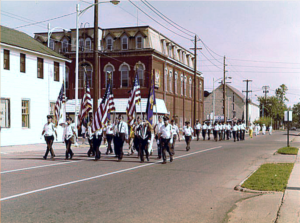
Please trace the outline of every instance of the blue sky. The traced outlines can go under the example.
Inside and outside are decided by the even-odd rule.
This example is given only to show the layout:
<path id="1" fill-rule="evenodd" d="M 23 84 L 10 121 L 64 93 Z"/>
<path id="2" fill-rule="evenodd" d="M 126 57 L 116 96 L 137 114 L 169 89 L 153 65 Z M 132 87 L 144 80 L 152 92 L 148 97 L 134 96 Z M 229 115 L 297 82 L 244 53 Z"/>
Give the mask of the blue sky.
<path id="1" fill-rule="evenodd" d="M 198 35 L 210 49 L 216 53 L 211 52 L 212 57 L 200 41 L 197 46 L 204 48 L 199 54 L 198 69 L 202 72 L 205 79 L 205 89 L 211 92 L 213 79 L 222 78 L 223 57 L 220 57 L 226 55 L 227 75 L 232 77 L 232 85 L 241 91 L 245 89 L 244 79 L 251 79 L 250 90 L 254 90 L 251 96 L 254 101 L 257 96 L 263 95 L 262 86 L 266 85 L 270 86 L 270 95 L 274 95 L 274 90 L 281 84 L 286 84 L 289 89 L 287 96 L 290 100 L 289 105 L 299 102 L 300 94 L 299 80 L 300 70 L 300 12 L 300 2 L 294 1 L 266 1 L 262 2 L 258 1 L 173 1 L 149 1 L 152 5 L 169 18 L 175 22 Z M 90 4 L 78 1 L 37 1 L 1 1 L 1 24 L 13 28 L 36 21 L 40 21 L 75 12 L 76 4 L 79 3 L 81 10 Z M 193 42 L 174 34 L 150 19 L 141 12 L 137 13 L 137 9 L 126 0 L 122 0 L 118 7 L 111 4 L 100 4 L 99 9 L 99 26 L 105 28 L 137 25 L 137 14 L 139 25 L 149 25 L 166 35 L 185 48 L 193 47 Z M 76 14 L 51 21 L 51 27 L 76 28 Z M 132 1 L 162 24 L 177 33 L 185 36 L 187 35 L 172 27 L 156 15 L 140 1 Z M 32 36 L 36 32 L 47 32 L 47 23 L 26 27 L 19 29 Z M 93 27 L 93 9 L 91 9 L 80 18 L 80 23 L 88 23 Z"/>

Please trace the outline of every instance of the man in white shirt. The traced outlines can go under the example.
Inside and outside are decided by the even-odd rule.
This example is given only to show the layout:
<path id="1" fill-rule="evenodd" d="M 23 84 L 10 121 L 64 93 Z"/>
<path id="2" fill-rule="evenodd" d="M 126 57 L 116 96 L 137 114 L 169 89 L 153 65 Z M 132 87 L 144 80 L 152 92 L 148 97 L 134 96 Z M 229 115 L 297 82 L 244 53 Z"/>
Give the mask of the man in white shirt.
<path id="1" fill-rule="evenodd" d="M 175 152 L 175 143 L 178 135 L 178 139 L 180 142 L 180 137 L 179 130 L 178 126 L 176 124 L 174 119 L 171 120 L 172 130 L 172 136 L 173 140 L 171 145 L 173 153 L 174 156 Z"/>
<path id="2" fill-rule="evenodd" d="M 164 117 L 164 123 L 160 128 L 158 134 L 159 132 L 158 138 L 159 136 L 162 150 L 162 156 L 163 160 L 162 164 L 166 164 L 166 158 L 167 160 L 166 152 L 168 151 L 170 158 L 170 162 L 174 161 L 173 160 L 173 154 L 172 149 L 170 146 L 170 141 L 172 138 L 172 127 L 168 122 L 168 117 Z"/>
<path id="3" fill-rule="evenodd" d="M 95 156 L 93 144 L 93 137 L 94 133 L 92 132 L 92 128 L 93 118 L 91 115 L 89 119 L 90 119 L 90 120 L 87 125 L 87 130 L 88 128 L 87 134 L 88 140 L 90 147 L 87 153 L 88 157 L 92 156 L 90 155 Z"/>
<path id="4" fill-rule="evenodd" d="M 85 143 L 86 133 L 86 128 L 84 124 L 85 123 L 82 123 L 81 128 L 82 142 L 83 145 Z"/>
<path id="5" fill-rule="evenodd" d="M 42 157 L 45 159 L 47 159 L 48 154 L 50 151 L 51 157 L 53 160 L 55 156 L 55 155 L 52 147 L 54 139 L 54 132 L 56 136 L 56 141 L 57 139 L 57 133 L 55 129 L 54 124 L 52 122 L 52 117 L 51 115 L 47 115 L 47 122 L 44 126 L 42 133 L 42 136 L 43 134 L 47 145 L 47 149 L 45 155 Z"/>
<path id="6" fill-rule="evenodd" d="M 240 132 L 241 128 L 240 123 L 239 121 L 237 124 L 237 135 L 236 133 L 237 141 L 241 140 L 240 139 Z"/>
<path id="7" fill-rule="evenodd" d="M 94 148 L 95 158 L 96 161 L 100 159 L 101 157 L 100 146 L 102 141 L 103 135 L 103 131 L 104 130 L 100 129 L 96 131 L 95 130 L 93 137 L 93 144 Z"/>
<path id="8" fill-rule="evenodd" d="M 63 135 L 66 147 L 66 152 L 65 157 L 66 161 L 69 157 L 70 154 L 70 158 L 71 160 L 74 154 L 72 150 L 71 149 L 72 140 L 75 135 L 76 141 L 78 138 L 76 134 L 74 125 L 72 125 L 72 118 L 70 117 L 66 117 L 67 125 L 65 125 L 64 135 Z"/>
<path id="9" fill-rule="evenodd" d="M 195 126 L 194 127 L 197 138 L 197 141 L 199 141 L 199 136 L 201 128 L 201 124 L 200 124 L 199 120 L 196 120 Z"/>
<path id="10" fill-rule="evenodd" d="M 263 124 L 262 129 L 262 135 L 265 135 L 266 133 L 266 128 L 265 124 Z"/>
<path id="11" fill-rule="evenodd" d="M 115 151 L 116 155 L 118 158 L 118 162 L 122 162 L 121 161 L 123 157 L 123 147 L 125 139 L 127 142 L 128 138 L 128 125 L 123 120 L 123 116 L 120 115 L 118 119 L 118 123 L 115 127 Z"/>
<path id="12" fill-rule="evenodd" d="M 107 148 L 106 155 L 108 155 L 108 153 L 113 153 L 112 146 L 112 142 L 114 135 L 114 125 L 110 123 L 112 122 L 109 120 L 108 119 L 107 124 L 103 131 L 104 131 L 104 134 L 108 144 Z"/>
<path id="13" fill-rule="evenodd" d="M 186 147 L 186 151 L 189 151 L 190 149 L 190 143 L 192 139 L 193 131 L 193 130 L 190 126 L 190 122 L 188 121 L 185 122 L 186 125 L 184 129 L 183 128 L 183 133 L 185 137 L 186 145 L 187 145 Z"/>
<path id="14" fill-rule="evenodd" d="M 148 121 L 144 120 L 140 125 L 138 125 L 137 129 L 140 147 L 139 145 L 139 152 L 141 163 L 145 162 L 144 161 L 144 153 L 145 151 L 147 161 L 149 161 L 149 155 L 148 146 L 150 142 L 151 138 L 151 129 L 150 124 Z"/>
<path id="15" fill-rule="evenodd" d="M 238 128 L 236 123 L 233 123 L 232 132 L 233 134 L 234 142 L 236 142 Z"/>
<path id="16" fill-rule="evenodd" d="M 161 127 L 164 123 L 163 122 L 162 117 L 159 117 L 158 119 L 158 123 L 154 126 L 154 130 L 155 138 L 157 144 L 158 156 L 158 157 L 156 158 L 161 159 L 162 151 L 160 140 L 159 135 L 159 131 Z"/>
<path id="17" fill-rule="evenodd" d="M 219 141 L 223 140 L 223 123 L 220 122 L 219 127 Z"/>
<path id="18" fill-rule="evenodd" d="M 210 122 L 207 128 L 208 140 L 210 140 L 210 136 L 212 128 L 212 124 Z"/>
<path id="19" fill-rule="evenodd" d="M 203 121 L 202 130 L 202 135 L 204 142 L 205 140 L 206 132 L 208 127 L 206 123 L 204 122 Z"/>
<path id="20" fill-rule="evenodd" d="M 272 135 L 272 125 L 270 125 L 269 128 L 269 135 Z"/>
<path id="21" fill-rule="evenodd" d="M 217 141 L 218 141 L 218 137 L 219 131 L 220 130 L 218 122 L 216 121 L 214 125 L 213 136 L 214 134 L 214 140 Z"/>
<path id="22" fill-rule="evenodd" d="M 240 124 L 241 132 L 240 140 L 244 140 L 245 138 L 245 130 L 246 128 L 245 121 L 244 121 Z"/>

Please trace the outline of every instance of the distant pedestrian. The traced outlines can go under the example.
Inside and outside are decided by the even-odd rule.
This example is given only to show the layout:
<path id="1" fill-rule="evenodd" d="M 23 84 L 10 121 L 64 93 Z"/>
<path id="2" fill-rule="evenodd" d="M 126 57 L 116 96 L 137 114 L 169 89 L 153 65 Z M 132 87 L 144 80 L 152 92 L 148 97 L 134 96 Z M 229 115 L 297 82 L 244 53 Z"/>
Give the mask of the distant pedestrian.
<path id="1" fill-rule="evenodd" d="M 114 127 L 113 123 L 112 125 L 110 120 L 108 120 L 107 123 L 106 127 L 104 129 L 104 133 L 106 134 L 104 134 L 107 141 L 107 148 L 106 155 L 111 154 L 113 153 L 112 144 L 113 138 L 114 136 L 113 131 Z"/>
<path id="2" fill-rule="evenodd" d="M 123 146 L 125 141 L 128 141 L 128 135 L 129 137 L 128 131 L 128 127 L 127 123 L 123 121 L 123 116 L 120 115 L 118 118 L 118 122 L 116 126 L 115 127 L 115 151 L 118 158 L 118 162 L 122 161 L 123 157 Z"/>
<path id="3" fill-rule="evenodd" d="M 145 151 L 147 161 L 149 161 L 149 153 L 148 148 L 151 138 L 151 128 L 149 124 L 145 119 L 137 128 L 137 130 L 139 133 L 139 145 L 140 143 L 139 150 L 140 160 L 143 164 L 144 160 L 144 153 Z"/>
<path id="4" fill-rule="evenodd" d="M 266 133 L 266 128 L 265 124 L 263 124 L 262 129 L 262 135 L 265 135 Z"/>
<path id="5" fill-rule="evenodd" d="M 45 155 L 42 157 L 45 159 L 47 159 L 48 153 L 50 152 L 52 160 L 55 156 L 52 146 L 54 141 L 54 132 L 57 140 L 57 133 L 55 129 L 54 124 L 52 121 L 52 117 L 51 115 L 47 115 L 47 122 L 44 126 L 42 133 L 42 136 L 43 134 L 47 145 L 47 149 Z"/>
<path id="6" fill-rule="evenodd" d="M 231 126 L 228 121 L 225 127 L 226 135 L 227 140 L 229 140 L 230 136 Z"/>
<path id="7" fill-rule="evenodd" d="M 269 135 L 272 135 L 272 125 L 270 125 L 269 128 Z"/>
<path id="8" fill-rule="evenodd" d="M 170 157 L 170 162 L 173 162 L 173 154 L 172 149 L 170 146 L 170 142 L 172 139 L 172 127 L 168 122 L 168 117 L 164 117 L 163 120 L 164 120 L 164 124 L 160 127 L 159 132 L 158 132 L 160 140 L 162 152 L 162 156 L 163 160 L 162 164 L 166 164 L 167 158 L 166 152 L 168 152 Z"/>
<path id="9" fill-rule="evenodd" d="M 189 151 L 190 149 L 190 143 L 192 139 L 193 131 L 194 130 L 190 127 L 190 123 L 188 120 L 185 124 L 187 125 L 183 128 L 183 133 L 185 137 L 186 145 L 186 151 Z"/>
<path id="10" fill-rule="evenodd" d="M 210 140 L 210 135 L 211 133 L 212 127 L 211 123 L 209 123 L 207 128 L 208 140 Z"/>
<path id="11" fill-rule="evenodd" d="M 218 141 L 219 127 L 217 120 L 214 125 L 213 136 L 214 134 L 214 140 L 217 141 Z"/>
<path id="12" fill-rule="evenodd" d="M 250 123 L 249 128 L 249 134 L 250 138 L 253 138 L 253 127 L 252 123 Z"/>
<path id="13" fill-rule="evenodd" d="M 162 117 L 159 117 L 158 119 L 158 123 L 154 126 L 154 130 L 155 138 L 157 145 L 158 156 L 157 159 L 161 159 L 161 154 L 162 156 L 161 152 L 162 152 L 161 144 L 159 136 L 159 131 L 161 127 L 164 123 L 163 122 Z"/>
<path id="14" fill-rule="evenodd" d="M 196 120 L 195 127 L 194 125 L 195 132 L 196 138 L 197 136 L 197 141 L 199 141 L 199 137 L 202 125 L 201 127 L 201 125 L 199 121 L 200 120 Z"/>
<path id="15" fill-rule="evenodd" d="M 241 128 L 241 135 L 240 139 L 242 140 L 246 140 L 245 139 L 246 125 L 244 120 L 243 123 L 242 121 L 240 126 Z"/>
<path id="16" fill-rule="evenodd" d="M 233 136 L 234 142 L 236 142 L 237 136 L 238 127 L 236 123 L 234 123 L 232 129 Z"/>
<path id="17" fill-rule="evenodd" d="M 82 140 L 82 144 L 86 143 L 85 142 L 86 136 L 86 127 L 84 123 L 81 125 L 81 130 Z"/>
<path id="18" fill-rule="evenodd" d="M 171 120 L 172 130 L 172 136 L 173 140 L 171 145 L 172 149 L 173 155 L 175 155 L 175 144 L 178 136 L 178 138 L 179 142 L 180 140 L 180 135 L 178 126 L 176 124 L 174 119 Z"/>
<path id="19" fill-rule="evenodd" d="M 236 135 L 237 141 L 240 141 L 240 138 L 241 126 L 239 121 L 237 124 L 237 134 Z"/>
<path id="20" fill-rule="evenodd" d="M 67 120 L 67 124 L 65 126 L 64 135 L 64 139 L 66 147 L 65 159 L 68 159 L 70 154 L 70 158 L 71 160 L 74 154 L 72 150 L 71 149 L 71 144 L 76 142 L 78 138 L 76 134 L 75 128 L 73 124 L 72 123 L 72 119 L 71 117 L 67 117 L 66 122 Z M 75 136 L 76 140 L 74 138 Z"/>
<path id="21" fill-rule="evenodd" d="M 87 125 L 87 136 L 90 148 L 89 149 L 87 153 L 88 157 L 92 156 L 90 155 L 95 156 L 93 144 L 93 137 L 94 133 L 92 131 L 92 120 L 93 120 L 92 116 L 90 116 L 90 120 Z"/>
<path id="22" fill-rule="evenodd" d="M 202 127 L 202 135 L 204 142 L 205 140 L 205 138 L 208 126 L 207 125 L 204 121 Z"/>

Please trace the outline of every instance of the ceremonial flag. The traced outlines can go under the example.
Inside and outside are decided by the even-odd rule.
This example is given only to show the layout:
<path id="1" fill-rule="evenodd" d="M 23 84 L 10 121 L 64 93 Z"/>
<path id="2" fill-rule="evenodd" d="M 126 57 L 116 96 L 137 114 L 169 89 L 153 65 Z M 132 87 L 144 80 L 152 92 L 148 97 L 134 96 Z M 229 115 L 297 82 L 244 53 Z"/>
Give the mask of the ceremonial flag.
<path id="1" fill-rule="evenodd" d="M 128 124 L 131 126 L 133 123 L 134 111 L 135 113 L 136 108 L 136 104 L 139 104 L 141 101 L 140 85 L 139 82 L 138 73 L 137 73 L 134 80 L 134 84 L 132 89 L 131 91 L 131 95 L 130 95 L 126 109 L 127 116 L 128 120 Z"/>
<path id="2" fill-rule="evenodd" d="M 91 99 L 90 90 L 89 86 L 88 81 L 87 81 L 85 93 L 84 92 L 83 98 L 81 102 L 80 111 L 78 116 L 79 120 L 79 122 L 77 127 L 79 130 L 81 126 L 84 119 L 85 118 L 88 116 L 89 112 L 92 108 Z"/>
<path id="3" fill-rule="evenodd" d="M 64 83 L 63 83 L 58 97 L 55 105 L 54 112 L 54 119 L 55 125 L 56 127 L 58 123 L 61 115 L 60 112 L 62 103 L 65 103 L 64 87 Z"/>
<path id="4" fill-rule="evenodd" d="M 148 122 L 152 125 L 153 121 L 153 106 L 156 105 L 155 91 L 154 84 L 153 80 L 152 79 L 152 84 L 150 88 L 149 93 L 147 104 L 147 109 L 146 114 L 147 112 L 147 118 Z"/>
<path id="5" fill-rule="evenodd" d="M 94 115 L 92 127 L 92 132 L 94 132 L 98 130 L 103 128 L 107 120 L 107 119 L 109 112 L 113 111 L 115 110 L 114 97 L 111 90 L 111 86 L 109 82 L 107 85 L 106 91 L 101 102 L 101 103 L 98 108 Z"/>

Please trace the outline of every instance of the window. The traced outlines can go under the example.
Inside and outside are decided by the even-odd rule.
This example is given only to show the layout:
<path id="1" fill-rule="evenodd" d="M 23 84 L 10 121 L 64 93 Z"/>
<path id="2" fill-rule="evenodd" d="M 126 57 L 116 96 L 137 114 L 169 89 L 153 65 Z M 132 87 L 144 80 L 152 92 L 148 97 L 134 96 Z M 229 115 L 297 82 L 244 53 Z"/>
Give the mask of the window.
<path id="1" fill-rule="evenodd" d="M 184 96 L 187 96 L 187 90 L 186 92 L 187 88 L 187 78 L 188 77 L 184 76 Z"/>
<path id="2" fill-rule="evenodd" d="M 145 86 L 144 79 L 144 68 L 143 64 L 138 64 L 137 67 L 137 71 L 139 79 L 140 86 L 143 87 Z"/>
<path id="3" fill-rule="evenodd" d="M 43 79 L 44 75 L 43 77 L 43 61 L 45 61 L 41 58 L 37 58 L 37 77 Z"/>
<path id="4" fill-rule="evenodd" d="M 199 100 L 202 101 L 202 83 L 200 80 L 199 85 Z"/>
<path id="5" fill-rule="evenodd" d="M 67 90 L 69 87 L 69 67 L 67 66 L 65 66 L 65 84 Z"/>
<path id="6" fill-rule="evenodd" d="M 183 51 L 182 53 L 182 55 L 183 61 L 182 61 L 185 65 L 186 63 L 186 55 Z"/>
<path id="7" fill-rule="evenodd" d="M 8 50 L 4 50 L 4 68 L 5 70 L 9 70 L 10 68 L 10 51 Z"/>
<path id="8" fill-rule="evenodd" d="M 106 40 L 106 46 L 108 50 L 112 50 L 113 48 L 113 41 L 111 37 L 108 37 Z"/>
<path id="9" fill-rule="evenodd" d="M 0 111 L 0 124 L 1 128 L 10 128 L 10 100 L 5 98 L 1 98 Z"/>
<path id="10" fill-rule="evenodd" d="M 49 104 L 50 108 L 50 115 L 54 115 L 54 111 L 56 103 L 54 102 L 50 102 L 50 106 Z"/>
<path id="11" fill-rule="evenodd" d="M 124 87 L 129 87 L 129 69 L 127 65 L 122 65 L 121 70 L 121 88 Z"/>
<path id="12" fill-rule="evenodd" d="M 29 111 L 30 113 L 29 104 L 29 100 L 22 100 L 22 127 L 25 128 L 29 128 L 30 126 L 30 115 Z"/>
<path id="13" fill-rule="evenodd" d="M 121 42 L 122 40 L 122 50 L 127 50 L 128 48 L 128 40 L 127 36 L 123 36 L 125 37 L 122 37 Z"/>
<path id="14" fill-rule="evenodd" d="M 169 57 L 172 57 L 172 45 L 170 43 L 168 47 L 169 52 L 168 53 Z"/>
<path id="15" fill-rule="evenodd" d="M 166 54 L 167 54 L 167 50 L 166 41 L 164 39 L 162 45 L 163 43 L 163 53 Z"/>
<path id="16" fill-rule="evenodd" d="M 188 54 L 187 57 L 187 65 L 190 66 L 190 58 L 189 60 L 190 56 Z"/>
<path id="17" fill-rule="evenodd" d="M 177 87 L 178 81 L 177 83 L 178 78 L 178 74 L 179 73 L 175 72 L 175 94 L 178 94 Z"/>
<path id="18" fill-rule="evenodd" d="M 55 41 L 52 39 L 50 39 L 50 44 L 49 45 L 50 49 L 54 50 L 55 48 Z"/>
<path id="19" fill-rule="evenodd" d="M 54 81 L 59 81 L 59 75 L 60 77 L 59 72 L 59 63 L 58 62 L 54 62 Z"/>
<path id="20" fill-rule="evenodd" d="M 189 89 L 189 96 L 192 97 L 192 78 L 190 78 L 189 81 L 190 88 Z"/>
<path id="21" fill-rule="evenodd" d="M 173 82 L 173 77 L 172 70 L 170 70 L 169 75 L 169 90 L 172 94 L 173 90 L 173 86 L 171 85 L 173 85 L 172 80 Z"/>
<path id="22" fill-rule="evenodd" d="M 86 50 L 91 50 L 91 40 L 92 39 L 88 38 L 85 40 L 85 44 Z"/>
<path id="23" fill-rule="evenodd" d="M 178 60 L 181 61 L 181 50 L 180 49 L 177 51 L 178 55 Z"/>
<path id="24" fill-rule="evenodd" d="M 20 72 L 25 73 L 26 71 L 26 55 L 21 53 L 20 54 Z"/>
<path id="25" fill-rule="evenodd" d="M 183 74 L 181 74 L 181 96 L 183 96 Z"/>
<path id="26" fill-rule="evenodd" d="M 136 39 L 136 49 L 142 49 L 143 47 L 143 40 L 142 36 L 137 36 Z"/>
<path id="27" fill-rule="evenodd" d="M 167 92 L 168 91 L 167 88 L 167 78 L 168 74 L 168 70 L 166 67 L 165 71 L 164 80 L 165 91 Z"/>
<path id="28" fill-rule="evenodd" d="M 79 67 L 78 80 L 78 86 L 79 88 L 83 88 L 85 87 L 87 83 L 86 84 L 87 80 L 90 87 L 91 89 L 92 83 L 92 69 L 91 65 L 87 64 L 84 65 L 86 66 L 81 66 Z"/>
<path id="29" fill-rule="evenodd" d="M 62 42 L 62 52 L 68 52 L 68 40 L 66 39 L 65 38 Z"/>
<path id="30" fill-rule="evenodd" d="M 79 49 L 80 51 L 84 51 L 84 40 L 83 39 L 79 39 Z"/>
<path id="31" fill-rule="evenodd" d="M 105 76 L 106 74 L 105 78 L 106 82 L 105 80 L 105 86 L 106 88 L 109 80 L 108 78 L 109 78 L 108 74 L 110 73 L 111 77 L 111 86 L 114 87 L 113 76 L 114 69 L 113 66 L 109 65 L 105 67 Z"/>

